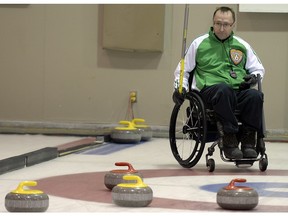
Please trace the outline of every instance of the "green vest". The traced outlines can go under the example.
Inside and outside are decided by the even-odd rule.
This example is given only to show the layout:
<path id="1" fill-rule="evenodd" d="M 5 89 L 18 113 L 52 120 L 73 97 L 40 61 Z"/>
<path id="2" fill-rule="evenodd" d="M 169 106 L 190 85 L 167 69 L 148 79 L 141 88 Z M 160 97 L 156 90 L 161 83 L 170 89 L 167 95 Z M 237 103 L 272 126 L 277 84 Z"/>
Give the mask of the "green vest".
<path id="1" fill-rule="evenodd" d="M 245 69 L 246 59 L 246 50 L 245 46 L 238 41 L 233 38 L 233 34 L 227 39 L 223 42 L 219 41 L 211 30 L 208 37 L 202 41 L 197 50 L 196 59 L 196 66 L 194 70 L 195 73 L 196 85 L 198 89 L 202 89 L 205 86 L 209 86 L 220 83 L 225 83 L 229 85 L 234 89 L 238 89 L 241 82 L 243 82 L 243 77 L 248 73 Z M 237 78 L 232 78 L 233 74 L 236 74 Z"/>

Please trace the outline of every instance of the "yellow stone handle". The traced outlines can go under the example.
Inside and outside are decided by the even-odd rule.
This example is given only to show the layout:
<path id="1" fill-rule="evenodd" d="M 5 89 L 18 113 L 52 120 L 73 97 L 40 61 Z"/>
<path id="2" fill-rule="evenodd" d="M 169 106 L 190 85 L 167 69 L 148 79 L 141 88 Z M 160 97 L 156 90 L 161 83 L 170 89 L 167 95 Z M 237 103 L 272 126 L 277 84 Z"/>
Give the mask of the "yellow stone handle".
<path id="1" fill-rule="evenodd" d="M 149 126 L 143 124 L 143 125 L 138 124 L 138 126 L 136 122 L 140 122 L 143 123 L 146 121 L 144 119 L 138 118 L 134 118 L 132 121 L 133 126 L 137 128 L 138 127 L 139 128 L 140 127 L 145 128 Z"/>
<path id="2" fill-rule="evenodd" d="M 137 129 L 133 126 L 132 122 L 128 121 L 126 121 L 122 120 L 124 121 L 119 121 L 119 124 L 126 125 L 126 127 L 117 127 L 114 129 L 121 130 L 135 130 Z"/>
<path id="3" fill-rule="evenodd" d="M 36 186 L 37 184 L 37 182 L 35 181 L 24 181 L 20 183 L 19 183 L 18 187 L 14 190 L 10 192 L 12 193 L 23 194 L 41 194 L 44 193 L 40 190 L 36 190 L 24 189 L 25 186 Z"/>
<path id="4" fill-rule="evenodd" d="M 137 188 L 149 187 L 147 186 L 149 185 L 144 184 L 142 180 L 139 176 L 135 175 L 124 175 L 123 178 L 125 180 L 132 181 L 130 180 L 134 181 L 133 180 L 135 181 L 136 179 L 136 183 L 133 182 L 129 183 L 122 183 L 117 185 L 117 186 L 122 187 Z"/>

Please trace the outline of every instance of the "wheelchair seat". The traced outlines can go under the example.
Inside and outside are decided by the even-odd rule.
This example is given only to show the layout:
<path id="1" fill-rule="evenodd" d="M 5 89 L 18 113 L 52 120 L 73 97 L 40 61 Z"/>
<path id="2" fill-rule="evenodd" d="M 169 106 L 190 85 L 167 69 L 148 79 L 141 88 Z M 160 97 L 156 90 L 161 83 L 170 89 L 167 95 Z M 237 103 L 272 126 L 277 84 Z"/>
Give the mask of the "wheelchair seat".
<path id="1" fill-rule="evenodd" d="M 239 160 L 233 159 L 229 159 L 224 156 L 223 147 L 220 141 L 221 138 L 218 131 L 216 123 L 217 122 L 213 110 L 206 107 L 201 97 L 200 93 L 194 90 L 190 90 L 186 95 L 182 105 L 175 104 L 170 118 L 169 135 L 170 147 L 173 155 L 180 165 L 186 168 L 190 168 L 196 165 L 201 158 L 206 144 L 212 142 L 212 144 L 208 147 L 206 157 L 206 166 L 209 172 L 213 172 L 215 169 L 215 161 L 212 157 L 216 146 L 218 146 L 220 150 L 220 157 L 225 162 L 234 162 L 237 167 L 249 167 L 253 165 L 255 161 L 259 161 L 259 169 L 262 171 L 266 171 L 268 164 L 268 158 L 266 152 L 265 144 L 263 139 L 264 135 L 264 125 L 263 126 L 263 132 L 257 132 L 256 150 L 258 155 L 257 158 L 244 158 Z M 260 77 L 258 77 L 258 90 L 261 90 L 261 84 Z M 235 117 L 239 116 L 239 111 L 235 109 Z M 242 122 L 238 120 L 239 127 L 241 127 Z M 262 123 L 264 124 L 264 118 Z"/>

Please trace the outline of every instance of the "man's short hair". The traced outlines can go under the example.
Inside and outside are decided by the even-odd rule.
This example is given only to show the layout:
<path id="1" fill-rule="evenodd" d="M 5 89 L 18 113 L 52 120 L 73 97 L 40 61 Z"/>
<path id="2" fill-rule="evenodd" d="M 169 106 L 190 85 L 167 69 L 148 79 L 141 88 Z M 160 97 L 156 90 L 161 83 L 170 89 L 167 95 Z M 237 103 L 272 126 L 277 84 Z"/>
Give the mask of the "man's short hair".
<path id="1" fill-rule="evenodd" d="M 223 6 L 221 7 L 216 8 L 215 12 L 214 10 L 213 18 L 214 20 L 215 15 L 218 11 L 225 12 L 231 11 L 230 12 L 232 13 L 233 23 L 235 22 L 236 18 L 235 17 L 235 13 L 233 9 L 229 7 Z"/>

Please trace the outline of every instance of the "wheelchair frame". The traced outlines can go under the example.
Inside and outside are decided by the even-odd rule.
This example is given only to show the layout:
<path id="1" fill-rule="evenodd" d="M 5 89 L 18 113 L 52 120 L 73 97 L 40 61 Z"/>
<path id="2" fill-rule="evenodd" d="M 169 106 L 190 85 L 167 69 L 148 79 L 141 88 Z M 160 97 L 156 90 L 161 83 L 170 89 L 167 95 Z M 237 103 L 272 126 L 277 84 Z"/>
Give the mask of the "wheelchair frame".
<path id="1" fill-rule="evenodd" d="M 185 168 L 193 168 L 199 161 L 204 151 L 207 142 L 214 142 L 208 148 L 208 152 L 206 155 L 206 166 L 209 172 L 213 172 L 215 169 L 215 163 L 214 159 L 208 157 L 212 157 L 216 147 L 218 144 L 221 159 L 225 162 L 234 162 L 237 167 L 251 167 L 255 161 L 259 161 L 259 169 L 262 171 L 266 171 L 268 164 L 268 158 L 266 152 L 265 143 L 263 139 L 265 130 L 264 115 L 263 116 L 263 129 L 262 134 L 257 133 L 256 150 L 258 154 L 257 158 L 244 158 L 239 160 L 233 159 L 229 159 L 224 156 L 222 143 L 217 129 L 215 116 L 213 110 L 206 108 L 199 92 L 191 89 L 186 95 L 182 105 L 175 104 L 170 118 L 169 135 L 170 147 L 173 155 L 180 165 Z M 262 92 L 261 85 L 260 74 L 258 77 L 258 90 Z M 238 116 L 237 111 L 235 111 L 235 115 Z M 240 127 L 242 122 L 238 121 Z"/>

